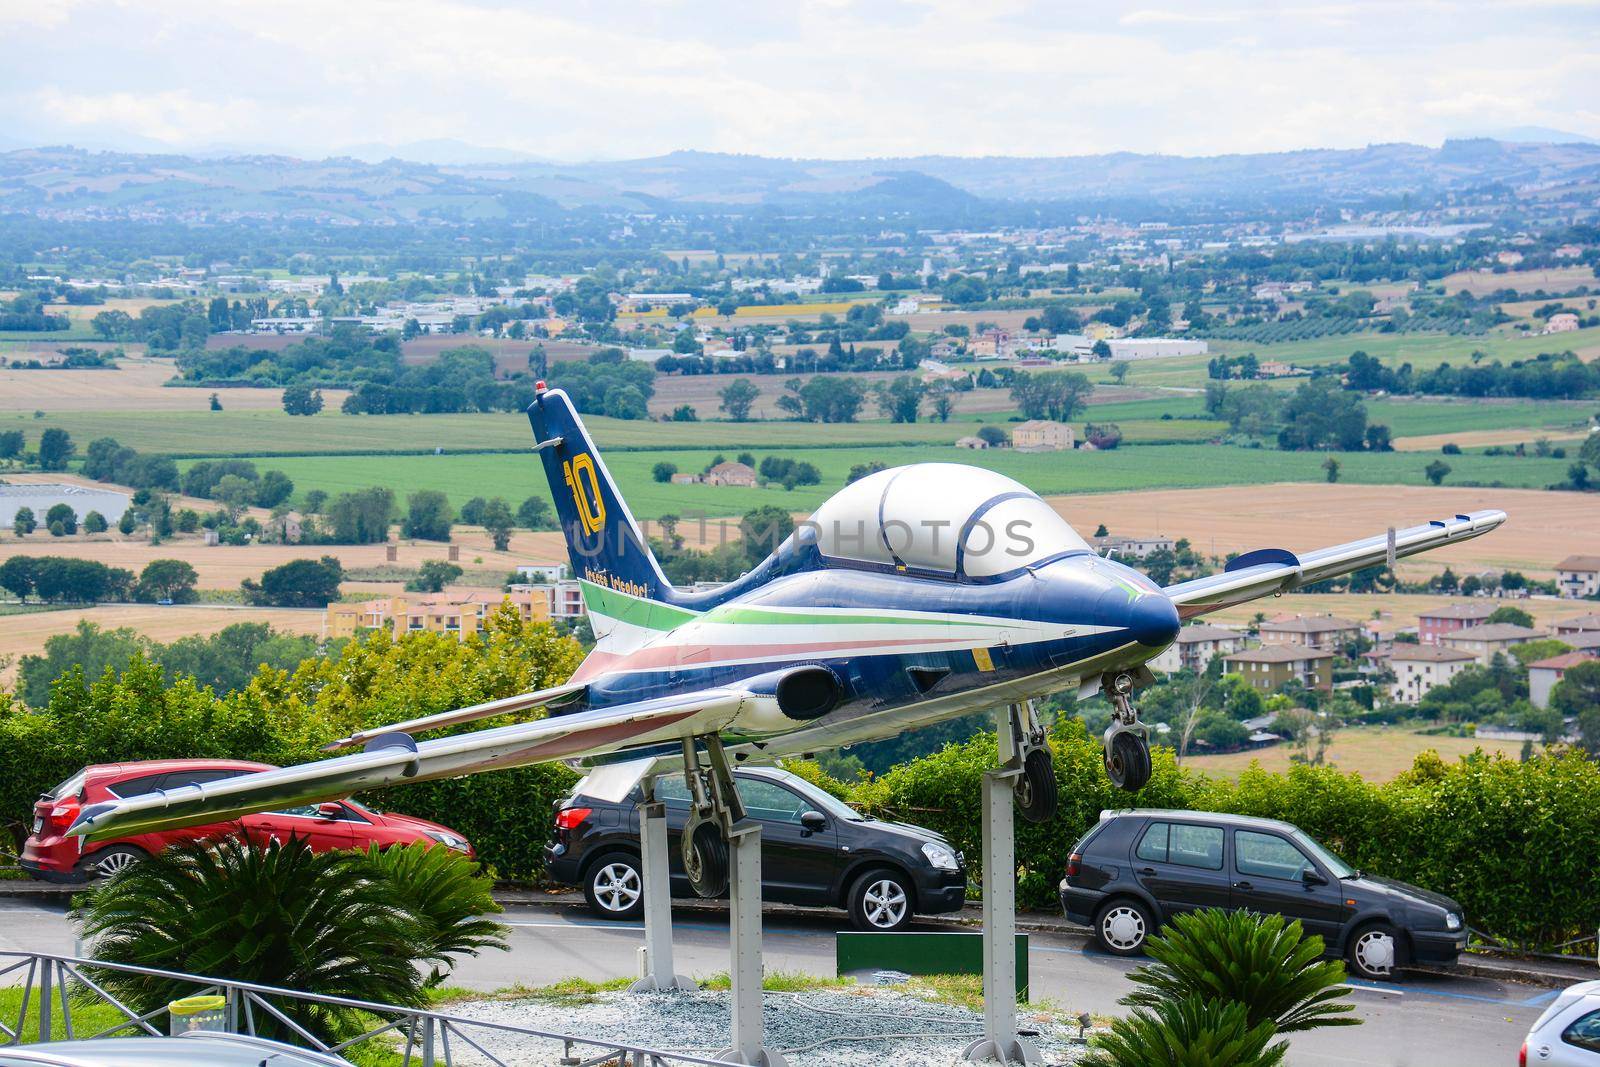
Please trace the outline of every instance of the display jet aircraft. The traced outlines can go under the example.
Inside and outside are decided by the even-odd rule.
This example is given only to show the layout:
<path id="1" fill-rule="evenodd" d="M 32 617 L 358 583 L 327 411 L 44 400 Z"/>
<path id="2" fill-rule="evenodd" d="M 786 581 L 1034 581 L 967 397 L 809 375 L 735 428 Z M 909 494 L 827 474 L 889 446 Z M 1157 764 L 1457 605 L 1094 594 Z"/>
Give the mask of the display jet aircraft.
<path id="1" fill-rule="evenodd" d="M 743 578 L 705 592 L 678 590 L 666 579 L 567 395 L 540 385 L 528 415 L 598 643 L 570 680 L 553 688 L 364 731 L 329 746 L 359 753 L 87 807 L 71 831 L 90 840 L 204 823 L 399 784 L 559 760 L 590 771 L 586 792 L 619 800 L 656 772 L 683 767 L 696 804 L 682 841 L 684 865 L 697 892 L 714 896 L 727 885 L 726 833 L 744 815 L 731 784 L 730 764 L 795 757 L 895 735 L 986 709 L 1009 707 L 1014 749 L 1000 758 L 1019 769 L 1015 798 L 1024 817 L 1047 820 L 1055 809 L 1055 777 L 1032 701 L 1058 692 L 1105 693 L 1116 711 L 1105 735 L 1105 765 L 1114 783 L 1136 791 L 1151 774 L 1146 734 L 1129 698 L 1152 678 L 1145 664 L 1172 643 L 1185 619 L 1481 535 L 1504 522 L 1504 512 L 1480 510 L 1304 554 L 1270 548 L 1238 556 L 1219 574 L 1162 588 L 1124 563 L 1097 555 L 1059 514 L 1025 486 L 987 469 L 940 462 L 881 470 L 843 487 Z M 416 741 L 418 733 L 541 707 L 548 713 L 532 721 Z"/>

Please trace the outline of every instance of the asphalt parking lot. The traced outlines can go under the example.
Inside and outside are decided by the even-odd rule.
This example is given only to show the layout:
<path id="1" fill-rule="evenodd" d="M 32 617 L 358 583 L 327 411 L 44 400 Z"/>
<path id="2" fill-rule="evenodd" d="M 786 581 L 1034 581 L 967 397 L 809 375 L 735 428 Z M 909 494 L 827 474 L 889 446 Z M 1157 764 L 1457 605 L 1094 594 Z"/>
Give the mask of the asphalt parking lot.
<path id="1" fill-rule="evenodd" d="M 1515 1064 L 1522 1037 L 1556 991 L 1546 986 L 1506 979 L 1457 975 L 1407 974 L 1399 983 L 1350 983 L 1363 1025 L 1294 1036 L 1289 1062 L 1299 1067 L 1339 1064 L 1379 1067 L 1487 1067 Z M 500 918 L 510 929 L 510 950 L 461 961 L 451 983 L 488 991 L 516 984 L 539 985 L 574 976 L 599 980 L 636 973 L 643 926 L 602 922 L 576 904 L 510 904 Z M 1033 995 L 1070 1010 L 1110 1014 L 1120 1011 L 1116 1001 L 1132 986 L 1126 976 L 1135 963 L 1092 950 L 1082 937 L 1062 932 L 1040 932 L 1030 935 L 1030 965 Z M 834 934 L 844 922 L 842 915 L 786 911 L 767 916 L 763 948 L 768 970 L 830 975 L 834 972 Z M 73 952 L 76 940 L 62 901 L 0 900 L 0 950 Z M 678 971 L 699 977 L 728 970 L 728 938 L 725 914 L 686 907 L 675 914 L 674 929 Z"/>

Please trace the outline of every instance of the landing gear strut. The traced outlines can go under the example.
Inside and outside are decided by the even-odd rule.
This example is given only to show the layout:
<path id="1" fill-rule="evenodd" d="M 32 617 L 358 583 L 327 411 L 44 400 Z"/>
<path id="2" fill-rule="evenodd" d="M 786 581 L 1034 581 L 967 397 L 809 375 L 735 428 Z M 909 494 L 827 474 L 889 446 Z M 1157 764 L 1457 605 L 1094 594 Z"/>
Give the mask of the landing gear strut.
<path id="1" fill-rule="evenodd" d="M 1134 688 L 1134 677 L 1125 672 L 1106 676 L 1102 681 L 1102 688 L 1114 706 L 1112 721 L 1104 735 L 1106 769 L 1112 784 L 1132 793 L 1140 789 L 1149 781 L 1152 768 L 1147 737 L 1147 728 L 1139 720 L 1137 710 L 1132 706 L 1130 698 Z"/>
<path id="2" fill-rule="evenodd" d="M 1047 822 L 1054 817 L 1058 804 L 1057 782 L 1044 728 L 1038 722 L 1032 702 L 1010 706 L 1008 713 L 1011 718 L 1010 732 L 1014 752 L 1001 754 L 1002 764 L 1020 771 L 1013 783 L 1013 795 L 1018 811 L 1026 821 L 1038 823 Z"/>
<path id="3" fill-rule="evenodd" d="M 686 780 L 691 796 L 691 811 L 680 842 L 684 872 L 696 894 L 704 898 L 721 896 L 728 891 L 730 866 L 728 842 L 732 839 L 733 826 L 745 818 L 745 811 L 738 796 L 720 739 L 710 736 L 705 742 L 709 768 L 702 768 L 691 739 L 683 741 Z"/>

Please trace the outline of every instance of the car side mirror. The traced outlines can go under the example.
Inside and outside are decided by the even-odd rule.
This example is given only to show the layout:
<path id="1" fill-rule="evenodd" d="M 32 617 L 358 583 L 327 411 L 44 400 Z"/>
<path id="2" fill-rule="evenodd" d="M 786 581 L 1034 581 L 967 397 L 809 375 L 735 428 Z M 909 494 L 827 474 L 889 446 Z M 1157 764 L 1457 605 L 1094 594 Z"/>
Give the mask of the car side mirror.
<path id="1" fill-rule="evenodd" d="M 342 818 L 344 811 L 342 804 L 335 802 L 324 802 L 317 805 L 316 817 L 320 819 L 333 820 Z"/>
<path id="2" fill-rule="evenodd" d="M 820 812 L 812 810 L 808 810 L 800 815 L 800 823 L 804 834 L 810 834 L 818 832 L 826 828 L 827 824 L 827 817 Z"/>
<path id="3" fill-rule="evenodd" d="M 1318 871 L 1308 866 L 1302 870 L 1301 878 L 1304 884 L 1309 887 L 1314 886 L 1323 886 L 1328 884 L 1328 879 Z"/>

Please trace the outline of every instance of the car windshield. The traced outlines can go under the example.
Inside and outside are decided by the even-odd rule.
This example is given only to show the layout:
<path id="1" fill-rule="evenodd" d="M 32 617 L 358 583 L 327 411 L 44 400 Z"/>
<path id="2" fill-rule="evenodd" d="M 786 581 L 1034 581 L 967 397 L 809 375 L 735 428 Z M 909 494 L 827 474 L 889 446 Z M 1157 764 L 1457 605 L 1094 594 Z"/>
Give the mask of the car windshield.
<path id="1" fill-rule="evenodd" d="M 1299 845 L 1330 872 L 1335 878 L 1344 879 L 1357 876 L 1357 871 L 1304 832 L 1297 829 L 1292 836 Z"/>

